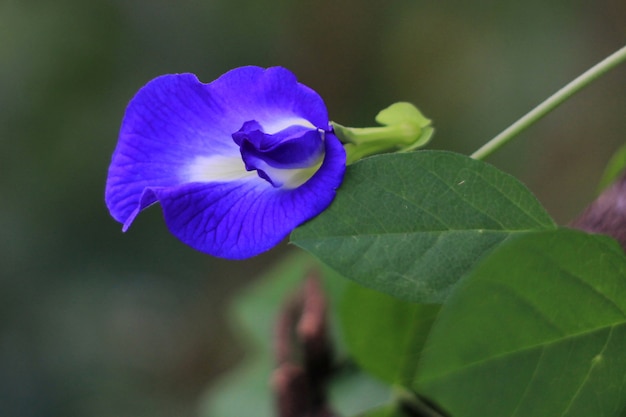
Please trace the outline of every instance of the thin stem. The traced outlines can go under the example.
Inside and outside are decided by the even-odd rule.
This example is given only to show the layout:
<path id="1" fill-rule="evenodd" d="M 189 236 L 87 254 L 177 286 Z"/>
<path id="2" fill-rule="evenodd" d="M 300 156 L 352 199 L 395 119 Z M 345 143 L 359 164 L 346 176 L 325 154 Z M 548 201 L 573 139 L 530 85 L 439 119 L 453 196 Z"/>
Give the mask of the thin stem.
<path id="1" fill-rule="evenodd" d="M 527 128 L 532 125 L 577 92 L 605 73 L 617 66 L 626 60 L 626 45 L 585 72 L 551 96 L 532 110 L 477 150 L 471 156 L 472 158 L 482 160 L 501 147 Z"/>
<path id="2" fill-rule="evenodd" d="M 446 417 L 446 415 L 439 411 L 428 401 L 419 396 L 418 394 L 405 388 L 396 386 L 394 389 L 395 402 L 402 415 L 408 417 Z"/>

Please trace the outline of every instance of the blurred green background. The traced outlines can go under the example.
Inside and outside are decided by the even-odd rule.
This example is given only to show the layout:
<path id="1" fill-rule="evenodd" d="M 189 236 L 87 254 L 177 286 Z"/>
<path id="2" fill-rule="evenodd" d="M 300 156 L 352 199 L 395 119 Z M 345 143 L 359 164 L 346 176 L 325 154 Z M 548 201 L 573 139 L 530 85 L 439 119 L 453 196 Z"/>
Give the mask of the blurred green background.
<path id="1" fill-rule="evenodd" d="M 286 66 L 325 98 L 332 120 L 351 126 L 372 125 L 375 112 L 398 100 L 413 101 L 435 124 L 437 131 L 430 147 L 470 153 L 547 96 L 623 44 L 626 37 L 626 3 L 622 0 L 531 0 L 523 2 L 482 1 L 336 0 L 295 1 L 279 0 L 0 0 L 0 416 L 39 416 L 150 417 L 198 415 L 199 399 L 221 373 L 243 356 L 225 321 L 224 307 L 237 289 L 289 250 L 286 246 L 246 262 L 228 262 L 209 258 L 184 246 L 166 232 L 158 206 L 141 215 L 127 234 L 109 216 L 103 201 L 105 176 L 125 106 L 138 88 L 159 74 L 192 71 L 207 83 L 232 67 L 249 64 Z M 524 180 L 559 222 L 566 223 L 592 199 L 605 162 L 626 137 L 626 68 L 617 69 L 574 98 L 489 161 Z"/>

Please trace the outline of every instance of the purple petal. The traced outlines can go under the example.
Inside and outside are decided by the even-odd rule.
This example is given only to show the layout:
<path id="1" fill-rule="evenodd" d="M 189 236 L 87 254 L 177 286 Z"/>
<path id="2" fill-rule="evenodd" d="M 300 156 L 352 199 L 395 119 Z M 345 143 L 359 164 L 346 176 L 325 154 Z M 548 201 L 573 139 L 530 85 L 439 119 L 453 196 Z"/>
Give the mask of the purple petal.
<path id="1" fill-rule="evenodd" d="M 238 149 L 232 146 L 230 132 L 226 133 L 220 116 L 225 112 L 222 108 L 207 100 L 206 86 L 200 83 L 194 75 L 190 74 L 162 76 L 150 82 L 138 92 L 128 106 L 120 131 L 119 140 L 110 165 L 106 191 L 106 202 L 114 218 L 125 224 L 138 207 L 139 201 L 146 187 L 169 187 L 181 184 L 181 174 L 192 158 L 199 156 L 216 154 L 236 156 Z"/>
<path id="2" fill-rule="evenodd" d="M 309 179 L 310 174 L 300 182 L 288 169 L 277 169 L 281 181 L 299 188 L 276 188 L 253 172 L 246 171 L 239 147 L 232 137 L 246 122 L 256 121 L 263 131 L 271 135 L 293 126 L 330 131 L 326 108 L 321 98 L 311 89 L 297 82 L 295 76 L 284 68 L 243 67 L 229 72 L 209 84 L 203 84 L 192 74 L 168 75 L 157 78 L 142 88 L 129 104 L 122 123 L 118 143 L 109 169 L 105 199 L 112 216 L 127 229 L 140 211 L 157 201 L 162 204 L 167 224 L 174 234 L 193 247 L 210 254 L 236 259 L 254 255 L 273 246 L 299 224 L 316 215 L 330 203 L 341 181 L 345 167 L 345 155 L 337 138 L 327 132 L 325 143 L 326 155 L 322 167 Z M 289 159 L 288 152 L 276 152 L 273 156 L 282 160 Z M 277 136 L 276 142 L 286 138 Z M 299 197 L 308 191 L 306 198 Z"/>
<path id="3" fill-rule="evenodd" d="M 308 167 L 317 163 L 324 152 L 322 134 L 319 130 L 298 126 L 292 126 L 274 134 L 267 134 L 257 130 L 244 131 L 246 124 L 241 130 L 233 134 L 236 143 L 240 145 L 241 154 L 246 166 L 255 166 L 254 162 L 248 164 L 249 160 L 261 159 L 272 167 L 281 168 L 301 168 Z"/>
<path id="4" fill-rule="evenodd" d="M 152 80 L 137 93 L 127 108 L 121 128 L 117 147 L 113 155 L 107 180 L 106 201 L 112 216 L 119 222 L 126 223 L 135 210 L 146 187 L 171 187 L 187 181 L 184 172 L 195 158 L 215 155 L 234 156 L 240 155 L 238 146 L 233 143 L 232 134 L 241 128 L 245 121 L 256 120 L 264 126 L 265 130 L 299 119 L 309 122 L 322 129 L 328 129 L 327 113 L 323 101 L 313 90 L 297 82 L 293 74 L 283 68 L 243 67 L 229 72 L 209 84 L 202 84 L 194 74 L 165 75 Z"/>
<path id="5" fill-rule="evenodd" d="M 299 83 L 293 73 L 281 67 L 274 67 L 266 69 L 251 66 L 236 69 L 228 72 L 210 84 L 214 93 L 220 96 L 220 103 L 226 108 L 233 110 L 233 121 L 237 122 L 230 129 L 231 134 L 239 130 L 244 122 L 254 120 L 260 123 L 266 133 L 274 133 L 296 123 L 291 122 L 287 124 L 280 120 L 295 119 L 299 118 L 318 128 L 325 130 L 329 129 L 328 117 L 325 105 L 320 96 L 313 90 Z"/>
<path id="6" fill-rule="evenodd" d="M 293 189 L 285 189 L 275 188 L 265 181 L 242 180 L 231 182 L 202 184 L 198 183 L 185 184 L 178 187 L 154 189 L 149 191 L 161 203 L 166 223 L 171 232 L 185 243 L 200 251 L 214 256 L 232 259 L 243 259 L 256 255 L 272 248 L 288 235 L 294 228 L 323 211 L 334 199 L 335 191 L 341 183 L 345 169 L 345 152 L 339 140 L 333 134 L 327 134 L 325 144 L 326 156 L 319 170 L 301 187 Z"/>

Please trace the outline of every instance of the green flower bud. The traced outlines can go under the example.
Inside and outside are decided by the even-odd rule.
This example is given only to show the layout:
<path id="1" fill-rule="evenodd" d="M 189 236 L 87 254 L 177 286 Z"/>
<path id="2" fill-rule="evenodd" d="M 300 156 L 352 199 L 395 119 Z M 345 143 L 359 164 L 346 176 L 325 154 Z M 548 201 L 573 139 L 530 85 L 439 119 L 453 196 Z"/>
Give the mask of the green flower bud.
<path id="1" fill-rule="evenodd" d="M 431 126 L 431 120 L 427 119 L 414 105 L 406 102 L 398 102 L 379 112 L 375 119 L 382 126 L 376 127 L 358 128 L 348 127 L 332 122 L 335 133 L 344 144 L 347 155 L 347 163 L 350 164 L 367 156 L 381 153 L 394 152 L 407 152 L 425 146 L 432 137 L 434 130 Z"/>

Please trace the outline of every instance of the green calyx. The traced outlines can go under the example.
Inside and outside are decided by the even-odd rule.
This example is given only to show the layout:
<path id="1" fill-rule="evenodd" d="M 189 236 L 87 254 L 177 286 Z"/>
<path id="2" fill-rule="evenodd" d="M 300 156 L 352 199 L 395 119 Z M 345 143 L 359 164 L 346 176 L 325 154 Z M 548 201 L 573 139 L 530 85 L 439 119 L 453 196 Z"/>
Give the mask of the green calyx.
<path id="1" fill-rule="evenodd" d="M 426 145 L 430 141 L 435 129 L 431 126 L 431 120 L 427 119 L 415 106 L 406 102 L 398 102 L 379 112 L 375 119 L 382 126 L 361 128 L 346 127 L 334 122 L 332 124 L 335 133 L 344 144 L 347 156 L 347 164 L 351 164 L 365 157 L 375 154 L 393 152 L 405 152 L 417 149 Z"/>

